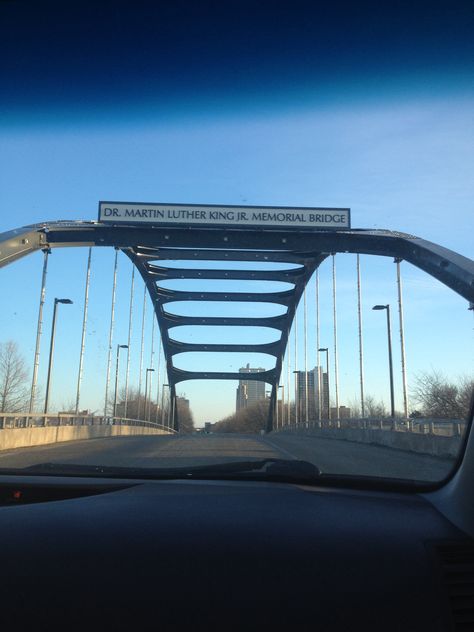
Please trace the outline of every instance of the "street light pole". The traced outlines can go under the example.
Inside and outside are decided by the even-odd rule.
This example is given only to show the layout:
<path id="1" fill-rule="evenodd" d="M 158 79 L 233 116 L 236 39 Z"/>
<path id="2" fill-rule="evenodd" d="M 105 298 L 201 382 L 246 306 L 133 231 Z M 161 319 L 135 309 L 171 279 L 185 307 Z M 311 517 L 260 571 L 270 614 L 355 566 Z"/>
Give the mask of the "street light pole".
<path id="1" fill-rule="evenodd" d="M 330 395 L 329 384 L 330 386 L 329 377 L 329 349 L 327 348 L 319 348 L 318 351 L 321 352 L 325 352 L 326 354 L 326 369 L 328 389 L 327 390 L 327 414 L 328 422 L 330 419 Z M 323 389 L 322 387 L 322 389 L 323 393 L 318 394 L 321 399 L 322 394 L 324 393 L 324 380 L 322 380 Z"/>
<path id="2" fill-rule="evenodd" d="M 382 310 L 386 310 L 387 324 L 388 351 L 389 365 L 390 387 L 391 411 L 391 417 L 394 418 L 395 416 L 394 388 L 393 373 L 392 348 L 391 339 L 391 330 L 390 309 L 390 305 L 388 304 L 386 305 L 376 305 L 371 309 L 378 311 Z"/>
<path id="3" fill-rule="evenodd" d="M 116 417 L 117 397 L 118 389 L 119 367 L 119 360 L 120 348 L 124 348 L 128 349 L 128 345 L 122 345 L 118 344 L 117 346 L 116 361 L 115 384 L 114 396 L 113 413 L 113 417 Z"/>
<path id="4" fill-rule="evenodd" d="M 49 359 L 48 368 L 46 389 L 44 407 L 44 413 L 47 414 L 48 410 L 51 380 L 53 361 L 55 338 L 56 329 L 57 311 L 57 306 L 59 303 L 64 304 L 71 304 L 74 302 L 69 299 L 62 299 L 54 298 L 54 305 L 51 334 L 50 347 Z"/>

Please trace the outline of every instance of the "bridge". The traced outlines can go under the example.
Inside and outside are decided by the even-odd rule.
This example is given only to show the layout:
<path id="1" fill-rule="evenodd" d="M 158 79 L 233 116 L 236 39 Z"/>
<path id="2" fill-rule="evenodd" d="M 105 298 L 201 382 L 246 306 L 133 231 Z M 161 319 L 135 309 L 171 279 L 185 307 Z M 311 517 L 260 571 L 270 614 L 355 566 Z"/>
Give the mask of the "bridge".
<path id="1" fill-rule="evenodd" d="M 279 401 L 279 390 L 292 329 L 299 304 L 304 300 L 306 317 L 306 287 L 326 259 L 332 259 L 333 271 L 336 254 L 376 255 L 393 258 L 397 264 L 406 261 L 438 280 L 470 303 L 474 303 L 474 262 L 441 246 L 411 235 L 392 231 L 337 228 L 331 230 L 273 225 L 269 227 L 189 223 L 172 224 L 126 222 L 102 221 L 59 221 L 36 224 L 0 234 L 0 266 L 11 264 L 36 251 L 44 252 L 43 295 L 48 257 L 53 249 L 69 247 L 110 248 L 125 254 L 141 277 L 153 307 L 161 338 L 169 391 L 167 416 L 161 415 L 161 423 L 128 419 L 126 413 L 120 416 L 106 411 L 111 399 L 108 373 L 104 415 L 79 422 L 80 416 L 55 416 L 38 410 L 33 384 L 29 412 L 22 414 L 4 411 L 1 433 L 36 428 L 38 435 L 42 428 L 89 426 L 103 427 L 101 437 L 113 427 L 147 428 L 147 432 L 179 437 L 180 426 L 177 385 L 190 380 L 242 380 L 242 372 L 211 371 L 207 363 L 198 372 L 176 368 L 175 357 L 186 352 L 215 353 L 264 353 L 275 359 L 273 368 L 245 374 L 245 380 L 263 382 L 271 387 L 265 430 L 275 443 L 271 446 L 268 438 L 253 438 L 253 443 L 264 442 L 269 453 L 301 455 L 301 450 L 294 447 L 295 438 L 281 432 L 299 429 L 321 445 L 324 426 L 342 431 L 355 423 L 342 419 L 337 398 L 337 344 L 334 352 L 336 401 L 334 418 L 325 408 L 321 381 L 318 386 L 318 406 L 308 411 L 308 366 L 302 371 L 303 386 L 295 390 L 295 400 L 290 403 L 288 362 L 287 412 L 285 420 L 285 400 Z M 236 343 L 182 342 L 173 337 L 173 330 L 180 326 L 202 327 L 269 327 L 278 333 L 277 339 L 269 343 Z M 283 312 L 275 316 L 216 316 L 178 315 L 166 309 L 170 304 L 183 301 L 189 303 L 197 301 L 211 305 L 217 302 L 279 305 Z M 267 283 L 284 282 L 291 287 L 283 291 L 247 292 L 229 290 L 209 291 L 209 280 L 226 282 L 257 281 Z M 414 434 L 444 434 L 433 422 L 421 427 L 409 422 L 405 379 L 403 422 L 390 421 L 388 430 Z M 195 292 L 169 289 L 167 282 L 180 279 L 193 280 L 200 284 Z M 228 263 L 249 263 L 261 262 L 279 264 L 273 269 L 237 269 Z M 460 437 L 462 428 L 453 420 L 449 434 Z M 359 433 L 371 425 L 362 415 L 358 423 Z M 318 348 L 318 352 L 327 352 L 327 379 L 329 383 L 329 350 Z M 165 444 L 170 440 L 158 437 L 152 440 Z M 38 337 L 35 370 L 39 361 L 39 341 Z M 209 440 L 216 445 L 224 438 L 213 438 Z M 214 262 L 212 266 L 200 266 L 200 262 Z M 372 430 L 385 430 L 377 422 Z M 193 440 L 181 437 L 181 445 Z M 361 401 L 363 414 L 363 390 L 361 381 Z M 112 344 L 109 340 L 109 369 Z M 394 413 L 392 384 L 392 418 Z M 180 263 L 170 267 L 169 261 Z"/>

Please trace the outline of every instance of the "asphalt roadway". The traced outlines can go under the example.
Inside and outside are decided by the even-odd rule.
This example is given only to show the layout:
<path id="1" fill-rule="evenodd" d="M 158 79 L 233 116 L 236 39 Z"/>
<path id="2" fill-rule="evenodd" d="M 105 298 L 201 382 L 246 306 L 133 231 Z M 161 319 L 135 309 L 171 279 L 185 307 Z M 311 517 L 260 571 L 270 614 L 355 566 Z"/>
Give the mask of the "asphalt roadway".
<path id="1" fill-rule="evenodd" d="M 0 468 L 21 468 L 42 463 L 58 463 L 134 467 L 185 467 L 235 461 L 271 458 L 302 459 L 317 465 L 324 474 L 351 474 L 435 481 L 445 478 L 453 466 L 453 460 L 384 447 L 346 441 L 300 435 L 288 435 L 275 433 L 270 435 L 202 434 L 171 436 L 118 437 L 66 442 L 42 446 L 0 451 Z"/>

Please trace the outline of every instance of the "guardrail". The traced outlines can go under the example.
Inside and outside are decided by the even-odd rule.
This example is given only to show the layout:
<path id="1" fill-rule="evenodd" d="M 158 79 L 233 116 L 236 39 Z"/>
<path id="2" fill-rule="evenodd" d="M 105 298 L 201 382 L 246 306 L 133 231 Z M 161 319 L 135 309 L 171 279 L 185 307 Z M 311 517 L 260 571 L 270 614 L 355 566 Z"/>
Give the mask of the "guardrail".
<path id="1" fill-rule="evenodd" d="M 396 432 L 400 432 L 449 437 L 459 437 L 463 436 L 467 426 L 466 422 L 461 420 L 439 419 L 424 419 L 418 418 L 414 419 L 392 418 L 350 418 L 348 419 L 312 421 L 288 424 L 284 424 L 273 430 L 280 431 L 318 429 L 328 428 L 335 429 L 353 428 L 354 429 L 369 429 L 390 430 Z"/>
<path id="2" fill-rule="evenodd" d="M 63 413 L 50 414 L 26 413 L 8 413 L 0 412 L 0 430 L 5 429 L 37 428 L 67 426 L 128 426 L 147 427 L 160 429 L 173 434 L 177 432 L 175 430 L 165 425 L 149 421 L 109 416 L 86 415 Z"/>

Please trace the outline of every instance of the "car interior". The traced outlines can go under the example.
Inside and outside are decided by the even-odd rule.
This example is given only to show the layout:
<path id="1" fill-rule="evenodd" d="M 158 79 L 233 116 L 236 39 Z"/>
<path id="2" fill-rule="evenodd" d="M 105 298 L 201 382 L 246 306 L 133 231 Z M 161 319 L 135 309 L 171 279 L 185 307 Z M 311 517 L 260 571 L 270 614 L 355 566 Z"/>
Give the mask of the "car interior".
<path id="1" fill-rule="evenodd" d="M 419 632 L 467 632 L 474 629 L 474 396 L 460 449 L 449 475 L 442 480 L 321 474 L 314 465 L 288 475 L 283 464 L 269 460 L 239 467 L 195 466 L 156 472 L 97 464 L 96 471 L 73 464 L 65 474 L 51 463 L 15 469 L 2 465 L 2 456 L 15 453 L 11 448 L 0 454 L 0 628 L 5 631 L 104 630 L 285 630 Z M 166 111 L 170 126 L 182 124 L 186 136 L 186 108 L 196 108 L 204 117 L 237 116 L 240 107 L 261 112 L 270 101 L 285 110 L 297 85 L 302 102 L 320 59 L 328 63 L 318 76 L 330 94 L 341 72 L 343 88 L 332 106 L 349 98 L 352 68 L 376 69 L 357 94 L 384 81 L 386 72 L 399 82 L 394 60 L 402 57 L 410 73 L 418 68 L 410 56 L 436 55 L 436 41 L 445 20 L 454 36 L 439 45 L 453 51 L 457 24 L 464 46 L 453 53 L 453 68 L 472 46 L 465 30 L 473 19 L 472 7 L 463 6 L 458 15 L 444 3 L 397 3 L 385 9 L 380 3 L 262 2 L 118 1 L 74 2 L 8 0 L 0 3 L 0 57 L 8 61 L 0 94 L 7 128 L 25 127 L 33 136 L 72 116 L 79 137 L 90 126 L 143 125 L 145 136 L 147 117 Z M 419 264 L 439 278 L 456 274 L 465 299 L 474 305 L 474 261 L 442 258 L 434 262 L 424 253 Z M 43 230 L 38 224 L 27 235 L 7 233 L 18 259 L 32 246 L 31 236 Z M 248 250 L 266 249 L 257 228 L 250 231 Z M 114 187 L 125 174 L 114 174 L 102 199 L 113 198 Z M 23 225 L 19 203 L 5 230 Z M 48 200 L 38 199 L 42 221 L 48 220 Z M 183 201 L 194 201 L 183 176 Z M 88 188 L 79 174 L 70 189 Z M 379 223 L 398 229 L 395 219 L 384 217 Z M 130 260 L 140 255 L 126 247 Z M 235 156 L 234 166 L 246 156 Z"/>

